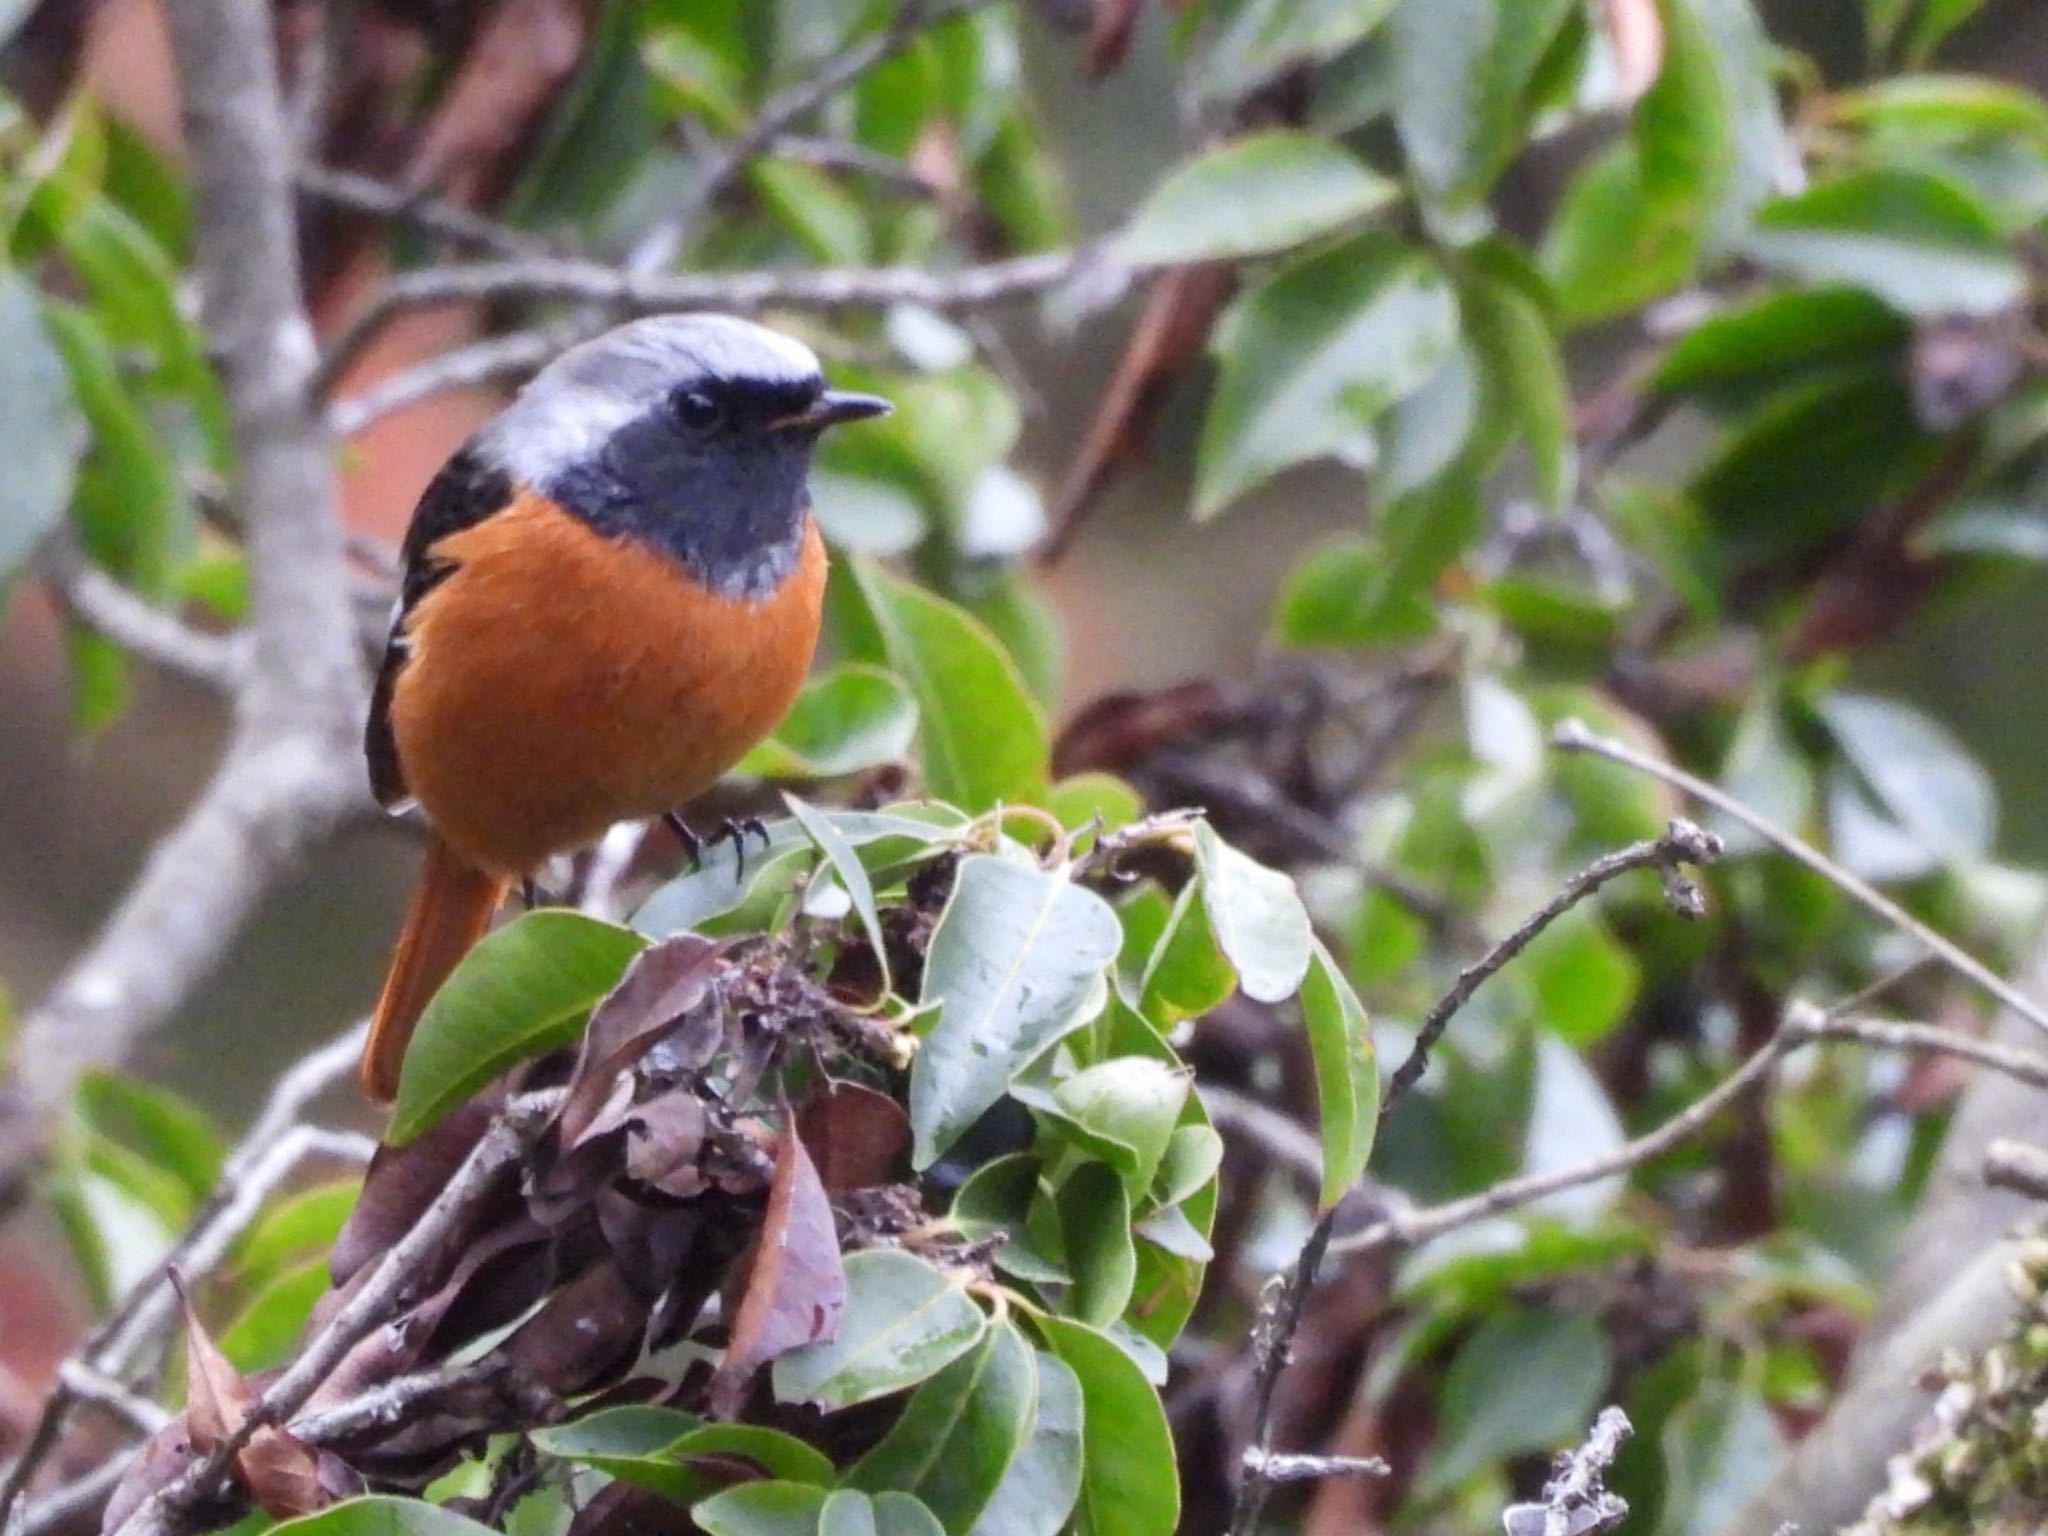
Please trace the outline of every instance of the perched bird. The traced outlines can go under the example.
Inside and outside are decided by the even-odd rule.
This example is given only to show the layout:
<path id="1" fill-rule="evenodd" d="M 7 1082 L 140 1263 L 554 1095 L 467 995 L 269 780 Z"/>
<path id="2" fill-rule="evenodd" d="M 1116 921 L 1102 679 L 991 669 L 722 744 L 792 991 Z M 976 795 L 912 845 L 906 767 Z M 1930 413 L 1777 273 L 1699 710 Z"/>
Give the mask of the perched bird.
<path id="1" fill-rule="evenodd" d="M 486 928 L 508 888 L 552 856 L 593 842 L 615 821 L 666 814 L 705 789 L 779 722 L 805 677 L 816 644 L 827 562 L 805 483 L 814 445 L 825 428 L 887 412 L 884 399 L 828 388 L 813 352 L 782 334 L 731 316 L 685 313 L 634 321 L 563 353 L 457 452 L 423 493 L 403 543 L 403 585 L 367 720 L 366 749 L 373 792 L 388 809 L 417 802 L 431 828 L 423 872 L 378 1003 L 359 1078 L 372 1099 L 391 1099 L 409 1038 L 427 1001 Z"/>

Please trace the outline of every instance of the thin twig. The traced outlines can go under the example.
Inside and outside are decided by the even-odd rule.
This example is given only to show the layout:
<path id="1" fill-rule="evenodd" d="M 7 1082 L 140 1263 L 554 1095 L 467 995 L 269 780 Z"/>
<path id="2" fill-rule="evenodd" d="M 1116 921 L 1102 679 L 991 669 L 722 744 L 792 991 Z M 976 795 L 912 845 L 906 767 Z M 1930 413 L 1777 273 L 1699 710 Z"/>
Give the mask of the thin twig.
<path id="1" fill-rule="evenodd" d="M 367 1022 L 309 1053 L 279 1078 L 255 1123 L 225 1162 L 215 1187 L 161 1264 L 131 1289 L 119 1305 L 71 1352 L 22 1450 L 0 1479 L 0 1529 L 4 1529 L 13 1504 L 60 1439 L 67 1416 L 80 1397 L 65 1373 L 72 1365 L 90 1377 L 120 1379 L 134 1368 L 144 1344 L 159 1336 L 175 1316 L 175 1298 L 167 1277 L 174 1270 L 198 1276 L 214 1268 L 288 1175 L 309 1156 L 323 1155 L 366 1160 L 370 1147 L 366 1138 L 300 1124 L 307 1105 L 352 1068 L 367 1033 Z"/>
<path id="2" fill-rule="evenodd" d="M 1600 1413 L 1582 1445 L 1561 1456 L 1540 1502 L 1512 1505 L 1502 1513 L 1505 1536 L 1586 1536 L 1618 1526 L 1628 1513 L 1628 1503 L 1605 1487 L 1604 1478 L 1625 1443 L 1634 1429 L 1621 1407 L 1609 1406 Z"/>
<path id="3" fill-rule="evenodd" d="M 189 624 L 178 615 L 143 598 L 91 562 L 73 540 L 61 537 L 47 546 L 40 566 L 49 579 L 50 592 L 67 616 L 104 636 L 131 654 L 226 693 L 233 693 L 246 675 L 250 651 L 244 636 L 211 634 Z"/>
<path id="4" fill-rule="evenodd" d="M 511 259 L 544 258 L 558 254 L 547 242 L 450 203 L 341 168 L 301 164 L 294 176 L 300 191 L 323 202 L 413 228 L 469 249 Z"/>
<path id="5" fill-rule="evenodd" d="M 1826 1016 L 1788 1015 L 1784 1029 L 1813 1041 L 1846 1040 L 1884 1048 L 1937 1053 L 1972 1061 L 2031 1086 L 2048 1088 L 2048 1056 L 2000 1045 L 1992 1041 L 1920 1023 L 1884 1021 L 1837 1015 L 1832 1011 Z"/>
<path id="6" fill-rule="evenodd" d="M 2048 1200 L 2048 1151 L 2031 1143 L 2008 1138 L 1997 1138 L 1989 1144 L 1983 1156 L 1983 1176 L 1987 1184 L 2014 1192 L 2035 1200 Z"/>
<path id="7" fill-rule="evenodd" d="M 1272 1453 L 1248 1453 L 1247 1466 L 1269 1483 L 1317 1480 L 1330 1477 L 1382 1477 L 1390 1475 L 1391 1467 L 1383 1458 Z"/>
<path id="8" fill-rule="evenodd" d="M 1331 1244 L 1333 1252 L 1349 1254 L 1416 1245 L 1477 1221 L 1569 1189 L 1611 1178 L 1665 1154 L 1693 1137 L 1731 1103 L 1768 1074 L 1783 1057 L 1806 1042 L 1803 1037 L 1781 1032 L 1754 1053 L 1733 1073 L 1700 1098 L 1650 1132 L 1611 1151 L 1561 1170 L 1504 1181 L 1474 1195 L 1376 1222 Z"/>
<path id="9" fill-rule="evenodd" d="M 1572 877 L 1548 902 L 1473 964 L 1462 970 L 1451 988 L 1425 1016 L 1413 1046 L 1388 1083 L 1381 1102 L 1383 1115 L 1417 1083 L 1427 1068 L 1431 1052 L 1451 1020 L 1483 984 L 1564 913 L 1619 876 L 1636 869 L 1656 867 L 1664 871 L 1668 901 L 1681 916 L 1696 917 L 1704 912 L 1703 897 L 1682 871 L 1681 864 L 1708 865 L 1721 855 L 1721 840 L 1686 820 L 1673 818 L 1664 837 L 1630 846 L 1602 857 Z"/>
<path id="10" fill-rule="evenodd" d="M 824 311 L 911 303 L 943 311 L 975 309 L 1036 296 L 1069 281 L 1094 258 L 1086 251 L 1060 250 L 1034 253 L 949 272 L 914 266 L 763 270 L 727 273 L 643 273 L 592 261 L 560 258 L 478 263 L 420 269 L 396 277 L 332 342 L 310 387 L 323 396 L 373 336 L 399 314 L 422 307 L 487 300 L 564 300 L 608 306 L 617 318 L 652 312 L 709 309 L 745 313 L 771 308 Z"/>
<path id="11" fill-rule="evenodd" d="M 429 1207 L 385 1255 L 370 1276 L 258 1398 L 242 1422 L 195 1465 L 141 1503 L 113 1536 L 168 1536 L 181 1531 L 182 1516 L 217 1492 L 226 1469 L 259 1431 L 287 1422 L 360 1342 L 395 1316 L 445 1243 L 507 1170 L 519 1163 L 563 1095 L 560 1089 L 521 1096 L 498 1116 Z"/>
<path id="12" fill-rule="evenodd" d="M 1382 1114 L 1407 1092 L 1426 1070 L 1429 1053 L 1451 1020 L 1480 987 L 1557 918 L 1610 881 L 1632 870 L 1656 866 L 1663 873 L 1668 903 L 1683 916 L 1699 916 L 1705 899 L 1680 866 L 1709 864 L 1721 854 L 1721 841 L 1689 822 L 1674 817 L 1663 837 L 1605 855 L 1571 878 L 1561 890 L 1478 961 L 1461 972 L 1449 992 L 1429 1011 L 1410 1054 L 1393 1076 L 1382 1098 Z M 1370 1245 L 1360 1240 L 1376 1233 L 1401 1231 L 1430 1212 L 1390 1214 L 1358 1236 L 1332 1242 L 1340 1206 L 1334 1205 L 1319 1216 L 1290 1271 L 1268 1281 L 1253 1334 L 1253 1419 L 1228 1530 L 1230 1536 L 1250 1536 L 1257 1526 L 1270 1481 L 1260 1469 L 1271 1458 L 1270 1435 L 1279 1379 L 1285 1370 L 1305 1303 L 1327 1251 L 1348 1252 L 1390 1243 L 1391 1237 Z"/>
<path id="13" fill-rule="evenodd" d="M 1612 738 L 1595 733 L 1581 721 L 1571 717 L 1558 724 L 1551 740 L 1562 750 L 1591 752 L 1670 784 L 1746 826 L 1789 857 L 1836 886 L 1875 915 L 1924 946 L 1947 965 L 2038 1028 L 2048 1031 L 2048 1013 L 1950 940 L 1918 920 L 1860 878 L 1721 789 L 1684 770 Z"/>
<path id="14" fill-rule="evenodd" d="M 170 1414 L 157 1403 L 132 1391 L 119 1382 L 76 1360 L 66 1360 L 59 1365 L 58 1377 L 65 1389 L 75 1400 L 102 1408 L 145 1436 L 154 1434 L 169 1422 Z"/>
<path id="15" fill-rule="evenodd" d="M 381 418 L 438 395 L 462 389 L 504 385 L 525 379 L 564 348 L 598 333 L 604 321 L 572 323 L 515 332 L 460 347 L 394 373 L 368 387 L 335 403 L 329 413 L 330 427 L 339 438 L 351 438 Z"/>
<path id="16" fill-rule="evenodd" d="M 640 240 L 626 262 L 626 270 L 644 275 L 672 265 L 716 201 L 737 181 L 752 161 L 768 152 L 776 140 L 820 109 L 872 69 L 896 55 L 922 32 L 953 16 L 986 4 L 990 0 L 903 0 L 884 27 L 865 33 L 821 62 L 809 75 L 768 99 L 745 129 L 715 150 L 687 194 L 665 219 Z"/>

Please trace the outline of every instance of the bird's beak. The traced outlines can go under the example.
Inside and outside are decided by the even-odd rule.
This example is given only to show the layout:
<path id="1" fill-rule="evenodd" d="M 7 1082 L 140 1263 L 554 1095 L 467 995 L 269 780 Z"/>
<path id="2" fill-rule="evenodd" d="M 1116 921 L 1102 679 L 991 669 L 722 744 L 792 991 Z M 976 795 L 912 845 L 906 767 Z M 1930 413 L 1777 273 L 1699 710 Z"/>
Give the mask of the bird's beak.
<path id="1" fill-rule="evenodd" d="M 827 389 L 804 411 L 778 419 L 771 424 L 770 431 L 797 430 L 816 432 L 840 424 L 885 415 L 894 410 L 891 402 L 879 396 L 849 391 Z"/>

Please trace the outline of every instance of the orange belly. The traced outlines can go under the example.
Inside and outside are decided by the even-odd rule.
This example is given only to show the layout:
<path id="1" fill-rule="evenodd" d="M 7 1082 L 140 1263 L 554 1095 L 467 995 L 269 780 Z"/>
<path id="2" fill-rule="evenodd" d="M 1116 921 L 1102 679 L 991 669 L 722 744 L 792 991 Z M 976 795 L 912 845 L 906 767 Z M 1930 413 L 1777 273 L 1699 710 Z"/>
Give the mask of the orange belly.
<path id="1" fill-rule="evenodd" d="M 816 526 L 809 526 L 797 568 L 775 593 L 761 600 L 725 598 L 699 585 L 675 560 L 633 540 L 606 538 L 543 498 L 524 494 L 508 510 L 441 540 L 432 552 L 456 569 L 416 603 L 406 623 L 410 653 L 395 682 L 390 715 L 399 761 L 410 790 L 437 831 L 462 855 L 486 870 L 520 876 L 552 855 L 593 842 L 611 823 L 670 810 L 703 791 L 780 721 L 804 680 L 816 644 L 827 560 Z"/>

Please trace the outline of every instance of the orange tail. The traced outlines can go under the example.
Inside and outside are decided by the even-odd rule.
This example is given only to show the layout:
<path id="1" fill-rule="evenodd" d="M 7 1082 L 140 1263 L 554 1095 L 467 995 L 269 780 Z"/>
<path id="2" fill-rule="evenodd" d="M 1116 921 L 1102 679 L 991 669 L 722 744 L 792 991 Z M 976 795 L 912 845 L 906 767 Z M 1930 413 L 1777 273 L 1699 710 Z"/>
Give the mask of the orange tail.
<path id="1" fill-rule="evenodd" d="M 469 949 L 482 937 L 509 884 L 506 879 L 474 868 L 437 836 L 430 835 L 425 865 L 377 1006 L 359 1069 L 361 1088 L 374 1102 L 389 1102 L 395 1095 L 405 1051 L 426 1004 Z"/>

